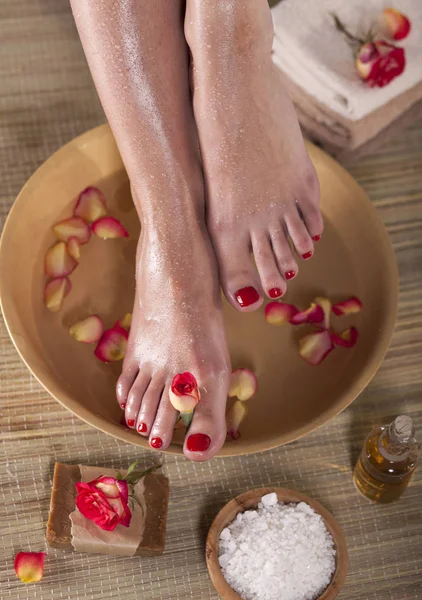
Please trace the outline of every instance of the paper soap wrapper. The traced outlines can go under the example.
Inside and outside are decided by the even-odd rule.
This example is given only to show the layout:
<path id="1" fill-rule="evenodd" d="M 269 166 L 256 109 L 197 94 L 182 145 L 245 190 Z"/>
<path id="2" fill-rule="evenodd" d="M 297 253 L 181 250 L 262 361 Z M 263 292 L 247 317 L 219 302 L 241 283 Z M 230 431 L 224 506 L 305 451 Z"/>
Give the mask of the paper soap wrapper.
<path id="1" fill-rule="evenodd" d="M 54 468 L 53 485 L 46 536 L 47 542 L 51 547 L 85 552 L 129 556 L 155 556 L 164 553 L 169 487 L 167 478 L 160 474 L 148 474 L 135 487 L 135 492 L 142 506 L 133 505 L 131 525 L 128 529 L 119 524 L 113 532 L 104 531 L 75 510 L 76 483 L 82 481 L 90 481 L 101 475 L 116 476 L 117 470 L 98 467 L 89 467 L 56 463 Z M 72 536 L 72 520 L 75 537 Z M 112 536 L 117 533 L 114 543 Z"/>

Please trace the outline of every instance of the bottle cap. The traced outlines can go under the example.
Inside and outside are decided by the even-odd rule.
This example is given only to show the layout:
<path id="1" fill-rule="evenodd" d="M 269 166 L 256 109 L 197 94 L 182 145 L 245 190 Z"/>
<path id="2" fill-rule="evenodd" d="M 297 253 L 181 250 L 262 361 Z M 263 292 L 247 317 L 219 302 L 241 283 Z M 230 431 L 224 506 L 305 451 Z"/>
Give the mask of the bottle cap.
<path id="1" fill-rule="evenodd" d="M 394 421 L 394 430 L 398 438 L 402 441 L 406 441 L 410 439 L 414 435 L 414 431 L 412 421 L 410 417 L 405 415 L 399 415 Z"/>

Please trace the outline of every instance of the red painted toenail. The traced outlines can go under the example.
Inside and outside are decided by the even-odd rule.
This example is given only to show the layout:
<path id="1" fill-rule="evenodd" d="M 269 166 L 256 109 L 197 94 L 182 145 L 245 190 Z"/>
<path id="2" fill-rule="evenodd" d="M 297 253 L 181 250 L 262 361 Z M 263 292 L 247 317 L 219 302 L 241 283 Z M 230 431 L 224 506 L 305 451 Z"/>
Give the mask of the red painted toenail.
<path id="1" fill-rule="evenodd" d="M 316 235 L 312 237 L 312 240 L 316 242 L 317 242 L 321 239 L 321 235 Z"/>
<path id="2" fill-rule="evenodd" d="M 133 427 L 135 425 L 135 421 L 133 419 L 129 419 L 127 420 L 127 424 L 129 427 Z"/>
<path id="3" fill-rule="evenodd" d="M 147 430 L 147 426 L 146 424 L 141 422 L 138 426 L 138 432 L 141 433 L 145 433 Z"/>
<path id="4" fill-rule="evenodd" d="M 253 304 L 259 300 L 259 294 L 255 288 L 251 286 L 238 290 L 235 294 L 235 297 L 238 303 L 241 307 L 245 307 L 249 306 Z"/>
<path id="5" fill-rule="evenodd" d="M 126 403 L 121 403 L 120 406 L 122 410 L 124 410 L 126 405 Z"/>
<path id="6" fill-rule="evenodd" d="M 187 439 L 187 450 L 194 452 L 202 452 L 206 451 L 209 447 L 212 439 L 208 435 L 200 433 L 190 435 Z"/>
<path id="7" fill-rule="evenodd" d="M 314 252 L 310 251 L 302 255 L 302 257 L 305 261 L 306 260 L 312 257 L 313 253 Z"/>
<path id="8" fill-rule="evenodd" d="M 268 293 L 271 298 L 277 298 L 282 296 L 282 292 L 280 288 L 271 288 Z"/>
<path id="9" fill-rule="evenodd" d="M 152 438 L 150 441 L 150 444 L 153 448 L 158 449 L 162 447 L 163 442 L 161 438 L 157 437 L 156 438 Z"/>
<path id="10" fill-rule="evenodd" d="M 295 277 L 296 274 L 295 271 L 292 270 L 285 273 L 285 279 L 288 280 L 289 280 Z"/>

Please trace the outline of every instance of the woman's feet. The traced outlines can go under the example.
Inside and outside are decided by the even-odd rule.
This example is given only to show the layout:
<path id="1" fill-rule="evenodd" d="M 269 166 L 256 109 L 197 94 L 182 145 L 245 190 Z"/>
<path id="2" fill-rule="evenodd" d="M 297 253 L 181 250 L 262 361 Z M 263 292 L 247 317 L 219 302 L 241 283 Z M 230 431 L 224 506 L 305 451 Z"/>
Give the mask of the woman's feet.
<path id="1" fill-rule="evenodd" d="M 137 289 L 129 343 L 117 389 L 118 401 L 124 410 L 127 425 L 149 439 L 150 447 L 163 450 L 170 445 L 178 413 L 169 402 L 169 390 L 173 377 L 178 373 L 189 371 L 197 378 L 201 397 L 185 440 L 184 453 L 190 459 L 196 461 L 209 459 L 216 454 L 223 444 L 226 436 L 225 408 L 231 370 L 222 317 L 220 292 L 214 255 L 202 217 L 197 215 L 193 209 L 185 215 L 175 207 L 173 214 L 169 211 L 168 220 L 174 227 L 166 227 L 159 219 L 157 227 L 145 220 L 138 247 L 137 264 Z"/>
<path id="2" fill-rule="evenodd" d="M 319 188 L 316 175 L 305 148 L 293 105 L 283 88 L 280 76 L 271 59 L 273 31 L 270 12 L 266 0 L 241 3 L 234 1 L 188 0 L 185 31 L 193 59 L 194 111 L 199 134 L 206 183 L 207 205 L 207 223 L 218 260 L 221 284 L 228 300 L 235 308 L 245 311 L 255 310 L 262 303 L 264 294 L 270 298 L 279 298 L 286 292 L 286 282 L 298 274 L 298 263 L 292 251 L 289 237 L 300 260 L 308 260 L 314 254 L 314 243 L 321 237 L 323 225 L 319 207 Z M 257 272 L 253 265 L 251 251 L 254 255 Z"/>

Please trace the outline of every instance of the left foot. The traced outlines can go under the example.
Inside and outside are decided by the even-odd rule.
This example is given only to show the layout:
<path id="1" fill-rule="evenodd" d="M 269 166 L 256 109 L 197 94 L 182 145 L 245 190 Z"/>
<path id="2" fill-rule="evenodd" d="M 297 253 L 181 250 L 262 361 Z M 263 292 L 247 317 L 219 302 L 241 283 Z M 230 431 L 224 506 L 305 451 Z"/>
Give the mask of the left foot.
<path id="1" fill-rule="evenodd" d="M 227 298 L 234 307 L 243 311 L 255 310 L 262 303 L 264 294 L 270 298 L 280 298 L 286 291 L 286 282 L 298 274 L 298 265 L 292 251 L 289 238 L 301 260 L 308 260 L 314 254 L 314 241 L 319 241 L 323 228 L 319 205 L 319 187 L 316 174 L 305 148 L 294 108 L 282 85 L 281 78 L 271 59 L 273 31 L 270 12 L 266 0 L 255 0 L 247 6 L 237 2 L 214 0 L 189 0 L 185 25 L 185 32 L 193 57 L 194 111 L 198 129 L 205 175 L 207 199 L 207 223 L 219 263 L 220 281 Z M 253 251 L 257 272 L 253 266 L 250 251 Z"/>

